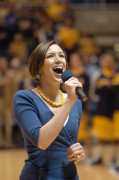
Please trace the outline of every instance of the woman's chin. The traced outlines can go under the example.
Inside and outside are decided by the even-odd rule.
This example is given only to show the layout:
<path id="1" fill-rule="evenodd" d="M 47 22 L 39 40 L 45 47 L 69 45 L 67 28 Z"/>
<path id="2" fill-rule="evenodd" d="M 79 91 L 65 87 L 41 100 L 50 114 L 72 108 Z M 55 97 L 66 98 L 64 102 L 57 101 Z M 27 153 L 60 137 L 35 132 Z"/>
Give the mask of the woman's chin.
<path id="1" fill-rule="evenodd" d="M 58 73 L 53 72 L 53 76 L 56 81 L 60 83 L 62 83 L 61 74 L 56 74 Z"/>

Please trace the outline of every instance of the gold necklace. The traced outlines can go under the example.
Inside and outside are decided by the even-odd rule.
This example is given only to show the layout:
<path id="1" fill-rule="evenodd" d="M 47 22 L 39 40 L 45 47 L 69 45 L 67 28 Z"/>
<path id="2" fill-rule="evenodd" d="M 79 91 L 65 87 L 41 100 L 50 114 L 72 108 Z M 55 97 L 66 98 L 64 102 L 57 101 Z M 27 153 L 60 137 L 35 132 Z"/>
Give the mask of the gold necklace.
<path id="1" fill-rule="evenodd" d="M 60 89 L 61 98 L 61 102 L 60 103 L 56 103 L 47 98 L 40 90 L 39 86 L 37 86 L 37 89 L 39 94 L 42 98 L 42 99 L 48 103 L 53 107 L 57 107 L 55 108 L 60 107 L 61 107 L 64 102 L 64 97 L 62 92 Z"/>

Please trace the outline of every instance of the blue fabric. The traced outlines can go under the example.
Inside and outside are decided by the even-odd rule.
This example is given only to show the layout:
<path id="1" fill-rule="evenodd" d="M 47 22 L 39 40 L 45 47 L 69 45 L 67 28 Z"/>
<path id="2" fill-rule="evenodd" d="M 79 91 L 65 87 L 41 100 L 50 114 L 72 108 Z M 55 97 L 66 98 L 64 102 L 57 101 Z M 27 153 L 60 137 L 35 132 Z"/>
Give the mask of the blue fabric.
<path id="1" fill-rule="evenodd" d="M 41 150 L 38 146 L 38 140 L 39 136 L 40 128 L 48 122 L 54 115 L 47 105 L 44 102 L 41 98 L 30 90 L 20 90 L 15 94 L 13 102 L 13 110 L 14 116 L 22 131 L 24 138 L 24 142 L 28 155 L 28 160 L 26 161 L 20 177 L 20 180 L 31 180 L 29 179 L 35 180 L 39 178 L 42 180 L 42 176 L 43 176 L 43 180 L 45 180 L 45 175 L 47 180 L 67 180 L 65 179 L 72 180 L 78 180 L 78 177 L 76 169 L 74 163 L 69 161 L 67 157 L 67 151 L 70 146 L 78 141 L 78 133 L 80 122 L 82 110 L 81 100 L 77 99 L 74 105 L 71 110 L 67 124 L 63 127 L 61 131 L 57 137 L 52 143 L 46 150 Z"/>
<path id="2" fill-rule="evenodd" d="M 49 168 L 39 168 L 31 162 L 27 160 L 25 161 L 25 165 L 20 176 L 20 180 L 79 180 L 79 178 L 77 174 L 75 166 L 74 165 L 73 167 L 71 162 L 62 167 L 60 166 Z M 65 173 L 61 173 L 63 172 L 65 171 Z"/>

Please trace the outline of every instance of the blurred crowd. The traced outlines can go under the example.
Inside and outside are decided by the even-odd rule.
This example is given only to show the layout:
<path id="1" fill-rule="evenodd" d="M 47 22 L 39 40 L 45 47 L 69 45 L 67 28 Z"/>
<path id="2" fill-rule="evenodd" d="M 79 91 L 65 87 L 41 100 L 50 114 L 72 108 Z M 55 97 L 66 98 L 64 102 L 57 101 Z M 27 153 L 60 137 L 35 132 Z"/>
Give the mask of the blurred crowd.
<path id="1" fill-rule="evenodd" d="M 105 52 L 95 41 L 93 35 L 88 32 L 87 29 L 83 28 L 79 31 L 75 26 L 75 19 L 70 8 L 70 3 L 59 0 L 54 1 L 46 6 L 36 7 L 25 7 L 12 5 L 1 8 L 0 19 L 0 148 L 23 147 L 23 138 L 20 130 L 13 117 L 12 110 L 12 103 L 13 97 L 16 91 L 35 87 L 38 84 L 31 79 L 28 68 L 28 60 L 29 56 L 35 47 L 40 43 L 46 40 L 55 40 L 66 50 L 68 61 L 68 67 L 82 83 L 84 92 L 88 95 L 88 101 L 82 104 L 83 111 L 79 133 L 79 141 L 86 146 L 88 150 L 86 163 L 90 165 L 103 163 L 103 151 L 105 146 L 112 146 L 112 155 L 110 159 L 110 165 L 118 161 L 119 162 L 118 156 L 119 128 L 119 61 L 113 52 Z M 65 88 L 62 83 L 61 88 L 65 93 Z M 94 150 L 96 152 L 95 156 Z"/>

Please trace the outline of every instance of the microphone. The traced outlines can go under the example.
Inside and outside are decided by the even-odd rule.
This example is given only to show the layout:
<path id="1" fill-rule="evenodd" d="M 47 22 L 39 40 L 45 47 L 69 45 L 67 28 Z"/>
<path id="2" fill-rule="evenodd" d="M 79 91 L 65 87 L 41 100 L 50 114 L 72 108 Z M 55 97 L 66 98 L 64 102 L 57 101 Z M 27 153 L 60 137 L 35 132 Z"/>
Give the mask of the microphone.
<path id="1" fill-rule="evenodd" d="M 84 92 L 80 87 L 76 87 L 76 92 L 75 92 L 78 97 L 82 102 L 86 102 L 88 98 Z M 65 70 L 62 74 L 61 77 L 63 81 L 64 82 L 68 80 L 69 78 L 74 77 L 76 76 L 69 70 Z"/>

